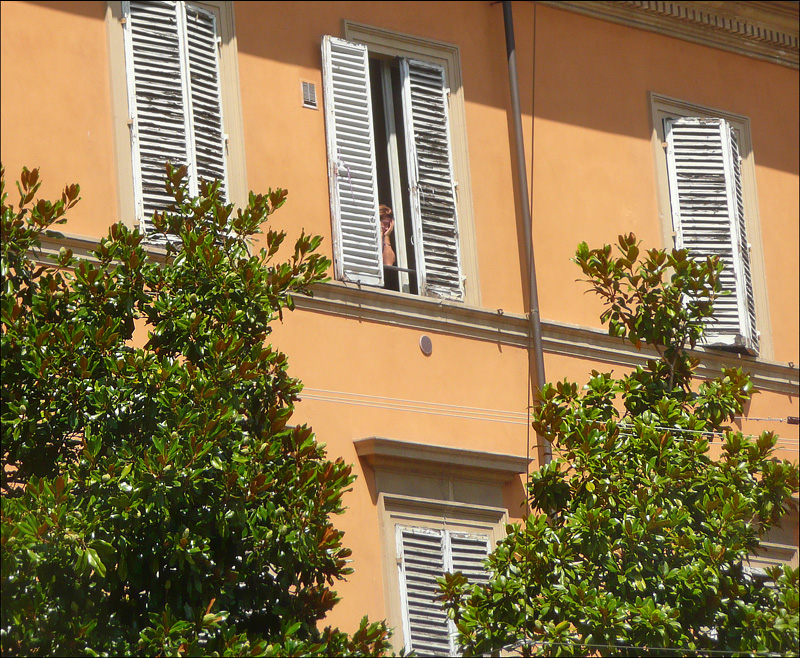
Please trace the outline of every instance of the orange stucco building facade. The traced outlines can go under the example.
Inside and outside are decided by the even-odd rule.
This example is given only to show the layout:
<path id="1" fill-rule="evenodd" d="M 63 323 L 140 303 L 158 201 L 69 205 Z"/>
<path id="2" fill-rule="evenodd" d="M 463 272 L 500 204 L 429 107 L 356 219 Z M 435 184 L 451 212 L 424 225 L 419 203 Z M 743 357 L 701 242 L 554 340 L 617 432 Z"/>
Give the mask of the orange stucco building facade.
<path id="1" fill-rule="evenodd" d="M 624 372 L 647 356 L 607 336 L 599 321 L 601 307 L 570 260 L 579 241 L 596 247 L 632 230 L 646 246 L 671 247 L 677 233 L 670 187 L 669 140 L 662 117 L 710 117 L 730 125 L 738 138 L 757 350 L 701 349 L 701 375 L 711 376 L 725 363 L 749 369 L 759 390 L 739 427 L 749 435 L 772 429 L 780 434 L 779 456 L 796 460 L 799 428 L 784 421 L 799 415 L 798 164 L 798 3 L 512 2 L 526 171 L 517 168 L 503 7 L 491 2 L 198 2 L 215 17 L 220 56 L 218 71 L 230 198 L 240 203 L 247 190 L 289 189 L 288 203 L 271 220 L 292 237 L 302 230 L 325 237 L 321 249 L 344 269 L 274 328 L 273 342 L 289 355 L 290 371 L 307 386 L 294 419 L 311 424 L 330 452 L 354 464 L 358 479 L 345 499 L 349 511 L 337 521 L 353 551 L 354 575 L 338 588 L 343 600 L 328 620 L 350 631 L 363 614 L 388 619 L 404 639 L 410 593 L 402 576 L 403 528 L 424 528 L 443 537 L 486 537 L 489 546 L 523 510 L 525 474 L 543 459 L 529 422 L 533 369 L 527 260 L 520 180 L 528 185 L 546 380 L 585 381 L 591 369 Z M 132 152 L 131 86 L 130 7 L 120 2 L 2 2 L 1 85 L 2 160 L 11 181 L 23 165 L 41 167 L 45 197 L 77 181 L 83 198 L 64 229 L 75 252 L 89 249 L 114 221 L 137 224 L 136 154 Z M 331 194 L 347 205 L 357 167 L 340 161 L 334 97 L 350 87 L 336 88 L 336 43 L 365 45 L 377 165 L 377 202 L 389 188 L 396 216 L 403 207 L 405 234 L 392 237 L 400 268 L 395 291 L 361 281 L 348 270 L 345 225 Z M 416 60 L 441 69 L 456 228 L 452 243 L 459 256 L 461 290 L 431 295 L 422 287 L 423 267 L 430 267 L 422 196 L 408 195 L 414 120 L 421 112 L 398 98 L 404 83 L 414 89 Z M 797 510 L 773 538 L 770 559 L 797 561 Z M 322 53 L 325 35 L 333 37 L 330 62 Z"/>

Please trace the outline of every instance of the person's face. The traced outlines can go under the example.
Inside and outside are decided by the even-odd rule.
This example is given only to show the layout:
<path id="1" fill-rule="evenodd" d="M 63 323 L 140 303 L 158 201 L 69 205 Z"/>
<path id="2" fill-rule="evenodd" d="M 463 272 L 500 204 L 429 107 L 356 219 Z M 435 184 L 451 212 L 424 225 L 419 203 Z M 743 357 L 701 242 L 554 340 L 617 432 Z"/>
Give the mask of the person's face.
<path id="1" fill-rule="evenodd" d="M 392 225 L 393 218 L 391 214 L 386 215 L 382 215 L 380 218 L 381 225 L 384 230 L 388 229 Z"/>

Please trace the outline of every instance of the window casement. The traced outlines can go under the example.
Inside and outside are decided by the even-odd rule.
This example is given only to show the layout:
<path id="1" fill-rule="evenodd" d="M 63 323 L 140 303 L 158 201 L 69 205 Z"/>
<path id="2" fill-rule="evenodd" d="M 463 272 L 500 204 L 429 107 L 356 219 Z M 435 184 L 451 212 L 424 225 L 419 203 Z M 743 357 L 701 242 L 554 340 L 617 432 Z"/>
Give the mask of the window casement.
<path id="1" fill-rule="evenodd" d="M 354 41 L 325 36 L 322 45 L 324 92 L 334 252 L 335 275 L 340 280 L 454 301 L 466 301 L 465 277 L 462 253 L 458 195 L 454 167 L 447 71 L 440 62 L 402 54 L 387 54 L 386 49 L 375 49 Z M 384 264 L 379 205 L 390 206 L 394 217 L 394 231 L 388 236 L 397 261 L 392 265 Z"/>
<path id="2" fill-rule="evenodd" d="M 724 265 L 721 277 L 722 291 L 728 295 L 719 297 L 715 303 L 714 314 L 707 326 L 707 345 L 733 347 L 755 355 L 758 351 L 758 342 L 749 248 L 745 223 L 741 176 L 741 160 L 735 135 L 731 127 L 723 118 L 687 118 L 668 118 L 664 120 L 670 199 L 677 248 L 688 248 L 695 257 L 717 256 Z"/>
<path id="3" fill-rule="evenodd" d="M 658 155 L 656 165 L 660 178 L 661 209 L 664 226 L 670 230 L 665 239 L 676 247 L 689 249 L 695 257 L 718 256 L 724 267 L 721 277 L 722 296 L 715 301 L 714 314 L 706 326 L 705 346 L 769 358 L 771 350 L 755 185 L 755 178 L 748 119 L 743 117 L 652 94 L 654 127 Z"/>
<path id="4" fill-rule="evenodd" d="M 152 231 L 150 223 L 153 212 L 162 209 L 171 202 L 164 189 L 164 162 L 188 166 L 190 194 L 198 195 L 200 179 L 221 179 L 227 199 L 226 151 L 219 77 L 219 32 L 215 14 L 189 2 L 154 2 L 132 1 L 123 3 L 127 79 L 128 83 L 136 217 L 146 234 Z"/>
<path id="5" fill-rule="evenodd" d="M 419 655 L 434 655 L 452 656 L 459 655 L 456 639 L 457 631 L 437 598 L 441 594 L 436 579 L 446 572 L 462 572 L 469 582 L 482 584 L 488 582 L 489 576 L 484 566 L 484 562 L 490 550 L 490 535 L 471 532 L 459 532 L 443 528 L 437 528 L 396 525 L 397 547 L 397 561 L 403 620 L 403 628 L 406 651 L 416 651 Z"/>
<path id="6" fill-rule="evenodd" d="M 445 572 L 461 571 L 472 584 L 488 582 L 485 559 L 505 535 L 508 520 L 505 487 L 518 482 L 530 467 L 530 459 L 522 456 L 470 450 L 373 436 L 353 441 L 359 460 L 368 468 L 364 471 L 371 491 L 377 492 L 377 508 L 380 531 L 386 618 L 388 624 L 398 630 L 392 638 L 394 650 L 413 649 L 420 655 L 456 655 L 455 629 L 436 597 L 440 594 L 435 579 Z"/>
<path id="7" fill-rule="evenodd" d="M 115 119 L 114 132 L 117 163 L 120 220 L 130 226 L 139 226 L 146 235 L 152 233 L 151 218 L 154 211 L 162 209 L 171 202 L 164 189 L 165 175 L 164 162 L 187 166 L 190 193 L 198 194 L 200 180 L 221 179 L 226 200 L 241 203 L 246 197 L 243 144 L 232 3 L 213 0 L 193 2 L 145 1 L 108 2 L 107 20 L 109 40 L 111 88 Z"/>

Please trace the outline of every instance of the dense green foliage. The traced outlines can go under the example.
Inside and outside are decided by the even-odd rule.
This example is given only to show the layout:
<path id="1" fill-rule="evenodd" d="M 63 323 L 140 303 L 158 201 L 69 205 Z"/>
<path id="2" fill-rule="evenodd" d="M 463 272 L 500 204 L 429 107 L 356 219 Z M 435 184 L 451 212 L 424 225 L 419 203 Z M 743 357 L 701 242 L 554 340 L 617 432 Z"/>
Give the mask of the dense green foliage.
<path id="1" fill-rule="evenodd" d="M 272 322 L 291 304 L 293 295 L 324 279 L 328 260 L 314 252 L 322 238 L 300 235 L 286 261 L 275 262 L 285 233 L 268 230 L 265 249 L 251 254 L 249 240 L 287 197 L 283 189 L 249 197 L 248 207 L 235 211 L 223 202 L 218 183 L 203 184 L 199 198 L 189 198 L 184 169 L 167 166 L 166 189 L 176 202 L 153 222 L 167 239 L 166 256 L 156 260 L 138 231 L 114 224 L 89 259 L 80 259 L 64 248 L 50 266 L 34 259 L 42 239 L 78 200 L 79 187 L 70 185 L 57 203 L 37 199 L 38 170 L 22 170 L 19 205 L 10 204 L 2 179 L 2 625 L 0 635 L 3 655 L 313 655 L 380 654 L 388 648 L 385 626 L 365 621 L 353 636 L 316 626 L 338 600 L 330 586 L 350 572 L 341 534 L 329 520 L 342 511 L 341 497 L 353 479 L 349 465 L 330 461 L 309 427 L 289 425 L 301 384 L 287 374 L 287 358 L 266 343 Z"/>
<path id="2" fill-rule="evenodd" d="M 768 570 L 774 585 L 769 587 L 746 568 L 746 556 L 757 548 L 760 536 L 778 522 L 798 484 L 798 466 L 773 458 L 776 436 L 765 432 L 755 442 L 725 427 L 754 393 L 749 378 L 738 369 L 724 369 L 719 378 L 697 384 L 692 375 L 699 364 L 686 349 L 699 342 L 719 291 L 721 264 L 714 259 L 693 261 L 684 250 L 640 252 L 634 236 L 619 236 L 620 257 L 613 256 L 610 245 L 593 251 L 581 243 L 574 259 L 607 306 L 602 318 L 611 335 L 653 347 L 660 356 L 621 378 L 594 371 L 584 388 L 566 381 L 544 387 L 533 425 L 539 434 L 552 443 L 555 459 L 529 478 L 529 502 L 533 511 L 522 526 L 508 526 L 508 535 L 488 559 L 492 578 L 486 587 L 469 585 L 459 573 L 441 579 L 446 604 L 455 620 L 467 656 L 508 648 L 524 655 L 704 655 L 763 652 L 798 655 L 798 570 L 783 566 Z"/>

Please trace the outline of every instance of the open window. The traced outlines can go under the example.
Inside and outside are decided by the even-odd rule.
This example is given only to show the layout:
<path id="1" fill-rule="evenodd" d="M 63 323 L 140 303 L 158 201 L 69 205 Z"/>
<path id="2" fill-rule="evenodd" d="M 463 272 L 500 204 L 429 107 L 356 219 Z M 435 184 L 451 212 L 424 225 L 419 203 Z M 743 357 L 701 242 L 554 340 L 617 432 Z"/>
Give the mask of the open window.
<path id="1" fill-rule="evenodd" d="M 341 280 L 408 293 L 459 301 L 466 300 L 460 209 L 454 167 L 447 68 L 440 62 L 369 47 L 362 43 L 326 36 L 323 40 L 324 91 L 336 278 Z M 393 212 L 394 227 L 390 235 L 383 235 L 380 226 L 379 206 L 388 206 Z M 389 247 L 388 258 L 383 248 L 386 241 Z"/>

